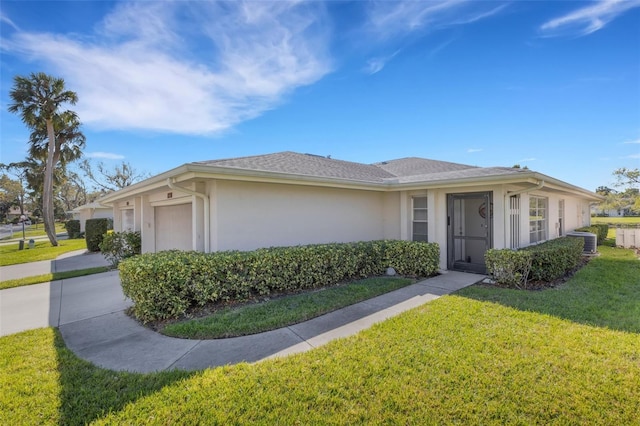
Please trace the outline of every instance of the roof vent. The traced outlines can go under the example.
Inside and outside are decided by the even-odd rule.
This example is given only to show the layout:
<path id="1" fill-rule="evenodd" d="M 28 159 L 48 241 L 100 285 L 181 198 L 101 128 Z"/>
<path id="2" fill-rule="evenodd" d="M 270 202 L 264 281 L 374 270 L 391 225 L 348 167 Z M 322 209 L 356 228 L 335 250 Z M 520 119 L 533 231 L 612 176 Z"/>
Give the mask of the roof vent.
<path id="1" fill-rule="evenodd" d="M 593 254 L 597 252 L 597 238 L 596 234 L 591 233 L 587 232 L 575 231 L 566 233 L 567 237 L 578 238 L 584 238 L 584 245 L 583 254 Z"/>

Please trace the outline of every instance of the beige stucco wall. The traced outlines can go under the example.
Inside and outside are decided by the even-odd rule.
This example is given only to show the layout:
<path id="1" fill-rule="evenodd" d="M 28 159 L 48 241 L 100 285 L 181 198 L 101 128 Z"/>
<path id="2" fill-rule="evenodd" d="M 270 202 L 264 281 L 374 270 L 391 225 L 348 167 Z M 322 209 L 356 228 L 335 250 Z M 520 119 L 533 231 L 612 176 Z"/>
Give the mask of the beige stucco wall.
<path id="1" fill-rule="evenodd" d="M 132 197 L 114 206 L 114 229 L 122 231 L 121 214 L 122 209 L 134 208 L 135 229 L 142 232 L 142 252 L 156 251 L 156 233 L 164 231 L 155 227 L 155 207 L 189 203 L 192 207 L 190 217 L 181 218 L 185 224 L 164 232 L 190 233 L 194 250 L 204 251 L 207 237 L 210 244 L 209 250 L 250 250 L 262 247 L 298 245 L 302 244 L 412 238 L 412 196 L 428 196 L 428 240 L 440 244 L 440 267 L 446 270 L 448 237 L 447 216 L 447 194 L 458 194 L 474 192 L 491 192 L 493 200 L 492 243 L 494 248 L 510 248 L 510 234 L 508 200 L 504 195 L 523 187 L 504 185 L 464 186 L 440 189 L 397 191 L 388 192 L 329 188 L 301 185 L 219 180 L 211 180 L 189 185 L 189 189 L 208 194 L 209 230 L 206 234 L 205 202 L 201 198 L 166 187 L 145 195 Z M 558 236 L 558 202 L 565 200 L 565 233 L 589 223 L 589 204 L 573 196 L 542 189 L 530 193 L 548 198 L 548 234 L 550 239 Z M 529 192 L 521 193 L 520 243 L 522 247 L 529 245 Z"/>
<path id="2" fill-rule="evenodd" d="M 379 192 L 313 187 L 307 186 L 227 181 L 218 181 L 216 184 L 212 215 L 216 217 L 216 223 L 212 233 L 218 250 L 249 250 L 261 247 L 278 246 L 290 246 L 303 244 L 358 241 L 382 239 L 387 235 L 393 235 L 395 226 L 390 223 L 394 220 L 394 209 L 388 209 L 389 220 L 385 221 L 384 194 Z"/>

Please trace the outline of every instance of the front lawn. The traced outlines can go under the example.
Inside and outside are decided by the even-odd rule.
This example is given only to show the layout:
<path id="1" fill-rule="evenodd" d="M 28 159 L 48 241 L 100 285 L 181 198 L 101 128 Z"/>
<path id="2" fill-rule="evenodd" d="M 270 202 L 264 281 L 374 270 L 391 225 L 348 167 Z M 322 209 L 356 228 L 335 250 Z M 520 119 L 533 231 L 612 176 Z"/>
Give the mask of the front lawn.
<path id="1" fill-rule="evenodd" d="M 532 311 L 551 315 L 585 324 L 632 332 L 640 334 L 640 262 L 632 250 L 601 246 L 597 247 L 601 255 L 591 260 L 587 267 L 583 268 L 567 283 L 556 288 L 543 291 L 525 291 L 502 289 L 491 286 L 474 286 L 461 290 L 457 294 L 478 300 L 498 303 L 526 311 Z"/>
<path id="2" fill-rule="evenodd" d="M 595 296 L 601 301 L 622 294 L 617 300 L 636 297 L 631 288 L 639 286 L 638 260 L 627 250 L 601 248 L 603 255 L 593 261 L 561 288 L 529 293 L 520 309 L 503 305 L 508 298 L 516 299 L 509 290 L 479 288 L 492 298 L 473 300 L 478 289 L 465 290 L 458 295 L 446 296 L 405 313 L 348 338 L 338 340 L 310 352 L 254 364 L 243 364 L 190 373 L 166 372 L 147 375 L 105 371 L 78 359 L 66 349 L 56 330 L 42 329 L 0 338 L 0 418 L 7 424 L 216 424 L 637 424 L 640 414 L 640 336 L 633 322 L 606 319 L 638 312 L 629 305 L 612 303 L 601 309 L 589 300 Z"/>
<path id="3" fill-rule="evenodd" d="M 168 324 L 160 332 L 170 336 L 197 339 L 208 339 L 239 336 L 267 331 L 298 323 L 364 300 L 404 287 L 412 283 L 411 279 L 397 278 L 378 278 L 366 279 L 342 285 L 268 300 L 259 303 L 245 304 L 240 306 L 222 308 L 205 317 Z"/>
<path id="4" fill-rule="evenodd" d="M 86 243 L 85 239 L 73 239 L 69 240 L 58 240 L 58 246 L 54 248 L 48 240 L 36 241 L 34 249 L 29 249 L 26 241 L 24 250 L 18 250 L 19 246 L 17 242 L 0 246 L 0 266 L 5 266 L 45 260 L 51 260 L 56 258 L 62 254 L 72 251 L 86 249 Z"/>

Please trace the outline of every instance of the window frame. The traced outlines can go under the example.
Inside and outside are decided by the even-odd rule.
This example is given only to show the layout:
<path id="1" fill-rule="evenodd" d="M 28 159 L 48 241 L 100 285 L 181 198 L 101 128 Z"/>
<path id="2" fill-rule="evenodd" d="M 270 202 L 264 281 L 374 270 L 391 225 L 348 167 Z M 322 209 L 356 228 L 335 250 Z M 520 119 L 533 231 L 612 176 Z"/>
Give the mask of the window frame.
<path id="1" fill-rule="evenodd" d="M 412 241 L 421 241 L 428 242 L 428 199 L 426 195 L 417 195 L 411 197 L 411 237 Z M 424 224 L 425 233 L 416 233 L 416 223 Z M 416 199 L 424 199 L 424 207 L 416 207 Z M 425 212 L 420 216 L 424 216 L 424 219 L 416 219 L 416 211 Z M 421 237 L 417 239 L 416 237 Z"/>
<path id="2" fill-rule="evenodd" d="M 532 195 L 529 198 L 529 240 L 530 244 L 537 244 L 548 240 L 548 225 L 549 203 L 548 197 Z M 535 205 L 531 204 L 535 201 Z"/>

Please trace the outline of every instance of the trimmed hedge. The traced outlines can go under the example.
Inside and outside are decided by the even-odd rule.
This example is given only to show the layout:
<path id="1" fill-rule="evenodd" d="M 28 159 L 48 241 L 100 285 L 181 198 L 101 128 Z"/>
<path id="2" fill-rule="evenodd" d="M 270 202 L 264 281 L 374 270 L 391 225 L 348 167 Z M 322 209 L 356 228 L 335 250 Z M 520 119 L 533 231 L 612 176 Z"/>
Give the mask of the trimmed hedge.
<path id="1" fill-rule="evenodd" d="M 68 220 L 65 224 L 65 229 L 67 233 L 69 239 L 75 239 L 80 238 L 81 232 L 81 225 L 79 220 Z"/>
<path id="2" fill-rule="evenodd" d="M 270 248 L 247 252 L 234 251 L 211 253 L 172 251 L 149 253 L 123 260 L 119 266 L 121 282 L 124 294 L 134 302 L 133 314 L 143 322 L 177 317 L 187 312 L 190 308 L 216 302 L 245 301 L 254 296 L 285 292 L 292 292 L 334 285 L 342 281 L 383 274 L 387 267 L 393 267 L 400 274 L 426 277 L 437 273 L 439 261 L 439 246 L 433 243 L 402 241 L 375 241 L 367 242 Z"/>
<path id="3" fill-rule="evenodd" d="M 485 254 L 485 261 L 487 270 L 498 284 L 512 288 L 526 288 L 527 281 L 530 273 L 532 263 L 533 255 L 530 251 L 502 249 L 489 249 Z"/>
<path id="4" fill-rule="evenodd" d="M 578 266 L 583 254 L 584 244 L 584 239 L 578 238 L 561 237 L 535 246 L 527 247 L 523 249 L 533 253 L 532 263 L 530 277 L 533 280 L 547 281 L 548 282 L 562 277 L 568 272 Z"/>
<path id="5" fill-rule="evenodd" d="M 86 220 L 85 227 L 85 237 L 87 245 L 87 249 L 91 252 L 96 252 L 100 250 L 99 244 L 102 243 L 104 235 L 107 233 L 110 224 L 110 220 L 106 218 L 95 218 Z"/>
<path id="6" fill-rule="evenodd" d="M 484 257 L 488 271 L 498 283 L 507 287 L 526 288 L 527 280 L 550 282 L 562 277 L 577 266 L 582 258 L 584 243 L 583 238 L 574 238 L 562 237 L 516 251 L 508 249 L 497 250 L 497 249 L 488 250 Z"/>
<path id="7" fill-rule="evenodd" d="M 589 232 L 597 235 L 597 245 L 601 245 L 607 237 L 609 228 L 609 224 L 593 224 L 588 227 L 584 227 L 575 229 L 575 231 L 584 232 Z"/>

